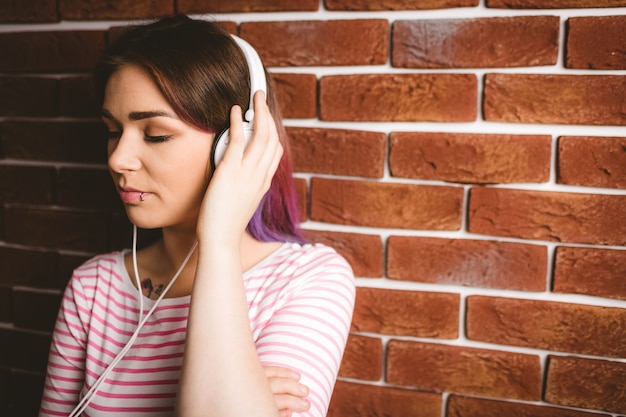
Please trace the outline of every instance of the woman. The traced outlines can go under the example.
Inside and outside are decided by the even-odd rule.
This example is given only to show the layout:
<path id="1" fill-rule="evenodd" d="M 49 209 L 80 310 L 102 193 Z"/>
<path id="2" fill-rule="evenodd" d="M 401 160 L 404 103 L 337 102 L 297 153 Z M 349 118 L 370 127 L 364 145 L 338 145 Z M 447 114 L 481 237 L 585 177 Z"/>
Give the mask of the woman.
<path id="1" fill-rule="evenodd" d="M 128 30 L 106 54 L 96 69 L 96 86 L 102 102 L 102 117 L 109 133 L 108 166 L 129 218 L 136 227 L 162 230 L 162 238 L 137 252 L 128 250 L 97 256 L 76 269 L 67 287 L 54 331 L 40 415 L 137 416 L 256 416 L 299 415 L 322 416 L 326 413 L 348 332 L 355 297 L 352 271 L 343 258 L 327 246 L 303 244 L 300 233 L 286 138 L 271 90 L 254 94 L 254 133 L 246 146 L 241 108 L 247 108 L 251 93 L 249 64 L 237 42 L 213 23 L 177 16 Z M 214 170 L 211 162 L 214 139 L 228 126 L 230 139 L 223 158 Z"/>

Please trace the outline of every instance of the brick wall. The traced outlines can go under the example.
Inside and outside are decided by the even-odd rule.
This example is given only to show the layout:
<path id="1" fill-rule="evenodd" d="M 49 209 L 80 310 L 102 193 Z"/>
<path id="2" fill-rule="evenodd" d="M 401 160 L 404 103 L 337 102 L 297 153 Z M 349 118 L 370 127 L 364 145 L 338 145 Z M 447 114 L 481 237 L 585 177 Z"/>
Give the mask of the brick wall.
<path id="1" fill-rule="evenodd" d="M 215 1 L 207 0 L 3 0 L 0 11 L 0 416 L 34 416 L 40 395 L 50 335 L 62 290 L 73 268 L 93 254 L 130 245 L 129 226 L 108 178 L 101 129 L 88 74 L 117 25 L 178 12 L 210 15 L 257 47 L 276 84 L 293 144 L 304 229 L 310 239 L 334 245 L 353 264 L 358 286 L 353 325 L 330 412 L 332 417 L 399 416 L 439 417 L 564 416 L 626 415 L 626 117 L 626 0 L 247 0 Z"/>

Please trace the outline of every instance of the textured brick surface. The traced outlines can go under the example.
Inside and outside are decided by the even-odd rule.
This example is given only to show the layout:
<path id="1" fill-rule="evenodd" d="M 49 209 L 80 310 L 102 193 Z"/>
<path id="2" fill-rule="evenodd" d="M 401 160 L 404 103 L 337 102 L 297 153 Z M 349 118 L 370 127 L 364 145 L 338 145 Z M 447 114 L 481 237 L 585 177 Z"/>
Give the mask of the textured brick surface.
<path id="1" fill-rule="evenodd" d="M 370 288 L 358 288 L 353 318 L 352 327 L 354 331 L 385 334 L 446 339 L 455 339 L 458 335 L 458 323 L 460 303 L 460 297 L 456 294 L 394 290 Z"/>
<path id="2" fill-rule="evenodd" d="M 346 75 L 324 76 L 320 81 L 320 119 L 327 121 L 422 121 L 445 122 L 466 122 L 475 120 L 477 113 L 477 80 L 475 75 L 465 74 L 359 74 L 355 75 Z"/>
<path id="3" fill-rule="evenodd" d="M 59 115 L 71 117 L 86 117 L 99 118 L 101 114 L 100 109 L 101 105 L 97 101 L 92 79 L 91 76 L 84 76 L 80 77 L 66 77 L 59 80 Z"/>
<path id="4" fill-rule="evenodd" d="M 626 363 L 570 357 L 549 356 L 549 361 L 545 394 L 545 400 L 550 403 L 566 406 L 593 409 L 622 414 L 626 413 L 626 403 L 624 399 L 624 382 L 626 378 Z"/>
<path id="5" fill-rule="evenodd" d="M 609 195 L 535 191 L 476 187 L 471 190 L 469 210 L 469 231 L 480 234 L 564 242 L 615 245 L 623 245 L 626 241 L 626 195 Z"/>
<path id="6" fill-rule="evenodd" d="M 146 18 L 152 18 L 170 15 L 174 13 L 174 2 L 171 0 L 91 0 L 87 2 L 80 0 L 59 0 L 59 8 L 62 19 L 73 20 L 129 19 Z"/>
<path id="7" fill-rule="evenodd" d="M 50 78 L 28 77 L 0 77 L 0 116 L 20 116 L 41 117 L 58 116 L 58 110 L 57 95 L 58 93 L 58 84 L 56 80 Z"/>
<path id="8" fill-rule="evenodd" d="M 360 277 L 377 278 L 382 277 L 383 271 L 383 244 L 380 235 L 370 235 L 357 233 L 337 232 L 314 230 L 303 230 L 305 237 L 312 242 L 322 243 L 332 247 L 348 260 L 353 269 L 355 276 Z"/>
<path id="9" fill-rule="evenodd" d="M 556 249 L 553 291 L 561 293 L 573 293 L 626 300 L 626 251 L 593 248 L 559 247 Z"/>
<path id="10" fill-rule="evenodd" d="M 272 73 L 271 78 L 283 118 L 291 118 L 300 119 L 313 118 L 317 116 L 317 80 L 315 74 L 296 74 Z"/>
<path id="11" fill-rule="evenodd" d="M 339 377 L 358 379 L 370 381 L 377 381 L 381 379 L 382 375 L 383 353 L 382 339 L 351 334 L 348 339 L 341 365 L 339 372 Z"/>
<path id="12" fill-rule="evenodd" d="M 626 309 L 601 307 L 576 304 L 479 296 L 470 296 L 467 300 L 467 335 L 469 339 L 504 345 L 521 346 L 549 350 L 619 358 L 626 356 Z M 524 319 L 520 320 L 520 311 L 524 311 Z"/>
<path id="13" fill-rule="evenodd" d="M 307 172 L 337 175 L 356 176 L 374 178 L 383 178 L 386 149 L 386 134 L 378 132 L 367 132 L 363 131 L 339 129 L 307 128 L 290 127 L 288 131 L 292 145 L 292 154 L 294 162 L 294 169 L 299 172 Z"/>
<path id="14" fill-rule="evenodd" d="M 308 189 L 306 180 L 302 178 L 296 178 L 294 179 L 298 203 L 300 219 L 302 221 L 306 221 L 308 214 Z"/>
<path id="15" fill-rule="evenodd" d="M 522 9 L 526 8 L 531 9 L 550 9 L 573 8 L 591 8 L 614 7 L 626 6 L 626 0 L 486 0 L 487 7 L 502 8 Z"/>
<path id="16" fill-rule="evenodd" d="M 3 0 L 0 4 L 0 23 L 36 23 L 53 22 L 58 21 L 57 10 L 57 0 Z"/>
<path id="17" fill-rule="evenodd" d="M 474 398 L 470 398 L 453 395 L 449 397 L 447 408 L 447 415 L 451 417 L 501 417 L 505 416 L 516 417 L 610 417 L 605 414 L 590 413 L 569 409 L 534 405 L 530 404 Z"/>
<path id="18" fill-rule="evenodd" d="M 440 230 L 458 230 L 460 226 L 463 195 L 463 189 L 458 187 L 431 186 L 391 183 L 376 183 L 361 181 L 338 180 L 321 178 L 311 178 L 311 219 L 331 223 L 379 227 Z"/>
<path id="19" fill-rule="evenodd" d="M 392 176 L 464 183 L 489 183 L 544 182 L 549 181 L 551 156 L 551 136 L 446 133 L 398 132 L 390 135 L 390 154 L 389 161 Z"/>
<path id="20" fill-rule="evenodd" d="M 32 393 L 39 393 L 43 392 L 44 378 L 43 374 L 15 371 L 10 372 L 10 385 L 8 389 L 9 396 L 8 396 L 10 411 L 6 414 L 1 414 L 8 416 L 16 416 L 25 417 L 38 415 L 39 404 L 38 397 L 34 399 Z"/>
<path id="21" fill-rule="evenodd" d="M 460 285 L 528 291 L 546 291 L 546 274 L 548 263 L 547 249 L 543 246 L 481 240 L 432 238 L 404 236 L 391 236 L 388 241 L 387 264 L 387 276 L 392 279 L 451 285 Z"/>
<path id="22" fill-rule="evenodd" d="M 46 204 L 51 204 L 53 199 L 54 177 L 55 173 L 54 168 L 25 166 L 16 165 L 12 166 L 0 166 L 0 201 L 7 203 Z"/>
<path id="23" fill-rule="evenodd" d="M 477 6 L 480 0 L 423 0 L 419 1 L 409 0 L 324 0 L 325 7 L 330 10 L 351 10 L 355 11 L 364 10 L 368 11 L 383 10 L 411 10 L 436 9 Z"/>
<path id="24" fill-rule="evenodd" d="M 25 371 L 42 372 L 45 368 L 47 363 L 50 344 L 50 336 L 40 332 L 33 332 L 10 328 L 0 327 L 0 340 L 4 341 L 0 345 L 0 368 L 9 369 L 20 369 Z"/>
<path id="25" fill-rule="evenodd" d="M 539 357 L 535 356 L 508 352 L 398 340 L 392 340 L 388 343 L 387 354 L 387 370 L 386 381 L 395 385 L 413 386 L 419 389 L 429 391 L 444 391 L 494 397 L 538 401 L 541 395 L 541 383 Z"/>
<path id="26" fill-rule="evenodd" d="M 575 17 L 568 19 L 566 67 L 570 68 L 591 69 L 626 69 L 626 52 L 624 48 L 626 41 L 626 16 L 598 16 L 596 17 Z"/>
<path id="27" fill-rule="evenodd" d="M 58 265 L 58 254 L 50 251 L 30 250 L 5 247 L 0 247 L 0 285 L 14 285 L 45 288 L 55 288 L 56 284 Z"/>
<path id="28" fill-rule="evenodd" d="M 44 292 L 31 290 L 22 288 L 15 288 L 13 291 L 13 320 L 14 325 L 20 328 L 44 331 L 49 332 L 53 330 L 62 296 L 60 292 L 52 292 L 48 291 Z"/>
<path id="29" fill-rule="evenodd" d="M 597 187 L 626 189 L 626 137 L 590 137 L 560 137 L 558 143 L 558 172 L 557 181 L 562 184 Z"/>
<path id="30" fill-rule="evenodd" d="M 376 19 L 356 19 L 354 20 L 305 21 L 269 22 L 245 22 L 240 25 L 240 34 L 254 46 L 266 66 L 307 66 L 350 65 L 373 65 L 386 63 L 388 51 L 388 20 Z"/>
<path id="31" fill-rule="evenodd" d="M 393 417 L 440 417 L 442 400 L 440 394 L 418 392 L 410 390 L 367 385 L 338 381 L 335 387 L 327 417 L 372 417 L 376 416 Z"/>
<path id="32" fill-rule="evenodd" d="M 177 12 L 187 14 L 196 13 L 212 13 L 251 12 L 269 12 L 298 11 L 314 11 L 318 10 L 319 4 L 319 0 L 274 0 L 270 1 L 262 0 L 231 0 L 227 1 L 213 0 L 177 0 Z"/>
<path id="33" fill-rule="evenodd" d="M 393 27 L 392 62 L 393 66 L 412 68 L 467 68 L 508 67 L 554 65 L 558 56 L 559 26 L 559 16 L 521 16 L 498 18 L 413 20 L 399 20 L 394 22 Z"/>
<path id="34" fill-rule="evenodd" d="M 87 168 L 62 168 L 58 170 L 57 179 L 56 200 L 58 205 L 63 206 L 72 207 L 89 208 L 99 210 L 108 210 L 120 212 L 124 212 L 123 206 L 115 188 L 108 170 L 104 168 L 89 169 Z M 89 190 L 89 193 L 82 192 L 82 190 Z M 76 191 L 81 189 L 81 193 Z"/>
<path id="35" fill-rule="evenodd" d="M 493 74 L 486 75 L 483 109 L 485 120 L 496 122 L 601 125 L 626 125 L 626 114 L 624 110 L 624 97 L 626 93 L 626 76 L 616 75 L 551 75 L 529 74 Z"/>

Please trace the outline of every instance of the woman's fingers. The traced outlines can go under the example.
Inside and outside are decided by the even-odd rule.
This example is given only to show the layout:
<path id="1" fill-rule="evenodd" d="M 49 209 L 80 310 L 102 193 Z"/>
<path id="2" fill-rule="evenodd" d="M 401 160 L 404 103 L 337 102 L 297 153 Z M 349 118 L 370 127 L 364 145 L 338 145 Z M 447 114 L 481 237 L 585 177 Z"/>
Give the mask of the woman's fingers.
<path id="1" fill-rule="evenodd" d="M 287 368 L 277 367 L 265 367 L 265 372 L 269 382 L 278 409 L 281 410 L 281 415 L 289 416 L 291 412 L 299 412 L 307 410 L 310 406 L 309 402 L 306 398 L 309 392 L 307 387 L 299 383 L 300 375 L 296 372 L 292 371 Z"/>

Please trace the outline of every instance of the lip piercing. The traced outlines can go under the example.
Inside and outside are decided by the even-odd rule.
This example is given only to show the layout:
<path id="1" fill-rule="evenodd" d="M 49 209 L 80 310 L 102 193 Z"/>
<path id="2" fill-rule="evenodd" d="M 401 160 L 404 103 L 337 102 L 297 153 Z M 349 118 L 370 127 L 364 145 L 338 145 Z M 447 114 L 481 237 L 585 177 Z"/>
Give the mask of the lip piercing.
<path id="1" fill-rule="evenodd" d="M 142 193 L 144 192 L 140 193 L 140 201 L 144 201 L 144 193 Z"/>

